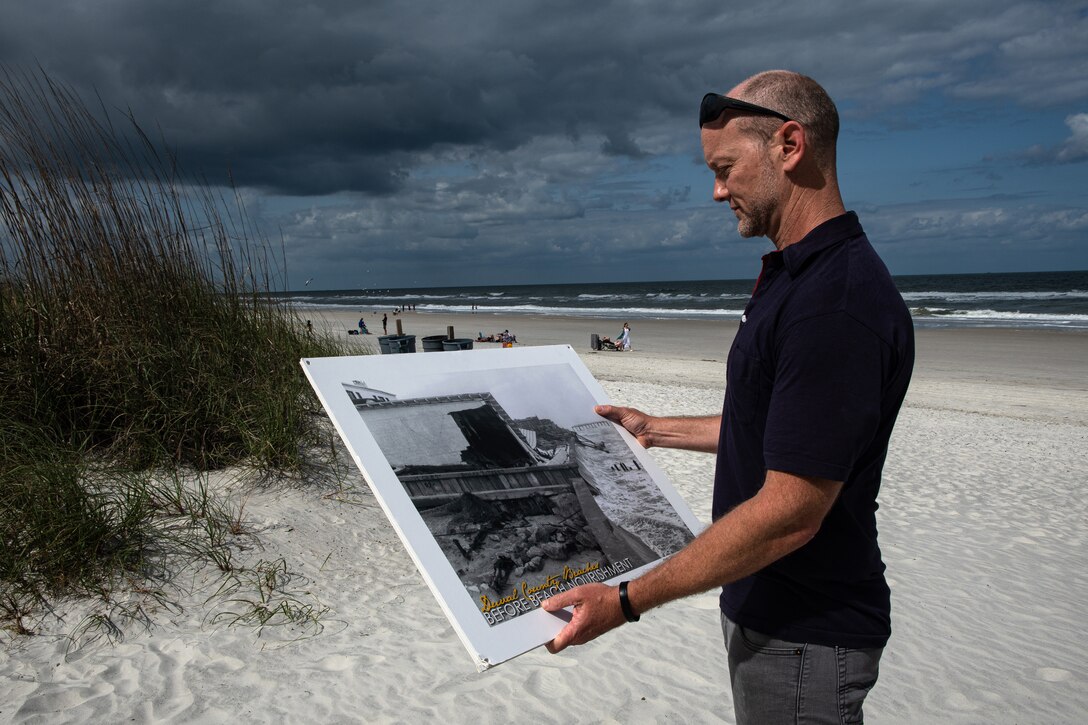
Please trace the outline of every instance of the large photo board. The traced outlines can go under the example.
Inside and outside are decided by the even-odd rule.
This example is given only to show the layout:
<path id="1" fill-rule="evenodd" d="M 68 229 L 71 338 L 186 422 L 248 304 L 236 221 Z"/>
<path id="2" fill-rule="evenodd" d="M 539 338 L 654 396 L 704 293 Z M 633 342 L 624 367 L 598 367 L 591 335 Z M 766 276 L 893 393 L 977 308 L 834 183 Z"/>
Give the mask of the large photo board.
<path id="1" fill-rule="evenodd" d="M 479 670 L 491 667 L 551 640 L 566 621 L 539 608 L 540 600 L 583 583 L 631 579 L 689 543 L 700 524 L 647 452 L 626 431 L 594 414 L 594 404 L 609 402 L 604 392 L 570 346 L 302 359 L 302 367 L 337 430 Z"/>

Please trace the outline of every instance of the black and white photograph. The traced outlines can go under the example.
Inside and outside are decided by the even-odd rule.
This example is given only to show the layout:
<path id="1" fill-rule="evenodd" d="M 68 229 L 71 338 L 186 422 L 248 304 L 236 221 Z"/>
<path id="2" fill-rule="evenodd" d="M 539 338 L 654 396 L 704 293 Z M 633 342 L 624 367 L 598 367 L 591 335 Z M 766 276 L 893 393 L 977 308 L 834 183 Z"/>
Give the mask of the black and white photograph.
<path id="1" fill-rule="evenodd" d="M 490 625 L 531 610 L 538 598 L 560 582 L 591 572 L 625 572 L 672 554 L 693 538 L 690 531 L 631 452 L 612 424 L 593 415 L 591 399 L 566 365 L 520 368 L 499 376 L 471 373 L 443 376 L 439 386 L 473 392 L 408 398 L 355 381 L 342 384 L 416 508 Z M 549 414 L 513 418 L 506 408 Z"/>
<path id="2" fill-rule="evenodd" d="M 546 597 L 582 583 L 627 578 L 676 552 L 691 540 L 699 524 L 645 451 L 623 431 L 593 411 L 604 395 L 570 347 L 548 347 L 403 356 L 368 356 L 303 360 L 303 366 L 339 431 L 451 620 L 473 632 L 495 632 L 505 642 L 518 620 L 532 621 L 532 646 L 546 642 L 563 621 L 538 608 Z"/>

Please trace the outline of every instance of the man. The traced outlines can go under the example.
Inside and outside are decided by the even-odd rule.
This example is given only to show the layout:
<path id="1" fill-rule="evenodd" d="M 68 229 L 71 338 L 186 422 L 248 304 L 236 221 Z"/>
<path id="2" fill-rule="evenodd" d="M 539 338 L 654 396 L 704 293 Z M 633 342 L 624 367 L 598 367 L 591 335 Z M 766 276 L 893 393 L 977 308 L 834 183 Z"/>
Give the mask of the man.
<path id="1" fill-rule="evenodd" d="M 845 211 L 836 179 L 837 110 L 825 91 L 812 79 L 783 70 L 750 77 L 725 96 L 707 94 L 701 107 L 700 125 L 705 161 L 714 174 L 714 200 L 730 204 L 742 236 L 767 236 L 777 249 L 763 257 L 763 268 L 729 353 L 723 415 L 698 418 L 655 418 L 630 407 L 598 406 L 597 413 L 626 427 L 645 447 L 662 446 L 717 453 L 712 524 L 687 547 L 641 577 L 614 588 L 598 583 L 566 591 L 545 601 L 545 610 L 573 607 L 573 618 L 548 646 L 552 652 L 586 642 L 660 604 L 718 586 L 736 716 L 739 723 L 816 722 L 861 722 L 862 701 L 876 681 L 879 658 L 890 634 L 889 593 L 876 537 L 876 498 L 891 431 L 907 389 L 914 359 L 913 329 L 908 310 L 853 214 Z"/>

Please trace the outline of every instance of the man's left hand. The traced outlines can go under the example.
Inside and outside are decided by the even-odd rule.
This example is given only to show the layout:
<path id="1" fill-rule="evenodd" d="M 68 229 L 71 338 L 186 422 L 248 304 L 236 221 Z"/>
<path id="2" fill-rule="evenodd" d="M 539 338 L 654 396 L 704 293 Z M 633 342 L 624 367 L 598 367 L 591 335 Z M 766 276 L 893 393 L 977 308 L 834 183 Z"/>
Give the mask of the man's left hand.
<path id="1" fill-rule="evenodd" d="M 621 625 L 626 621 L 620 606 L 617 588 L 598 583 L 594 583 L 577 587 L 571 590 L 561 592 L 543 601 L 540 606 L 547 611 L 555 612 L 566 607 L 573 607 L 573 618 L 554 639 L 545 644 L 550 653 L 557 653 L 569 646 L 584 644 Z"/>

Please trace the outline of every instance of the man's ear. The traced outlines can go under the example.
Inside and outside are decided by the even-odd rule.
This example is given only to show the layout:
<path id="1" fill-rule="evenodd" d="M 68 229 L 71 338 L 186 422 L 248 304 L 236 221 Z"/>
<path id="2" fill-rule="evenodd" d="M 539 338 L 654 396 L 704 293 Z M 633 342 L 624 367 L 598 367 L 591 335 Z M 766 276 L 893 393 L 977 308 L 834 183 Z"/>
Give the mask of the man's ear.
<path id="1" fill-rule="evenodd" d="M 781 138 L 781 157 L 784 172 L 793 172 L 807 153 L 807 141 L 804 127 L 795 121 L 788 121 L 783 124 L 779 131 Z"/>

